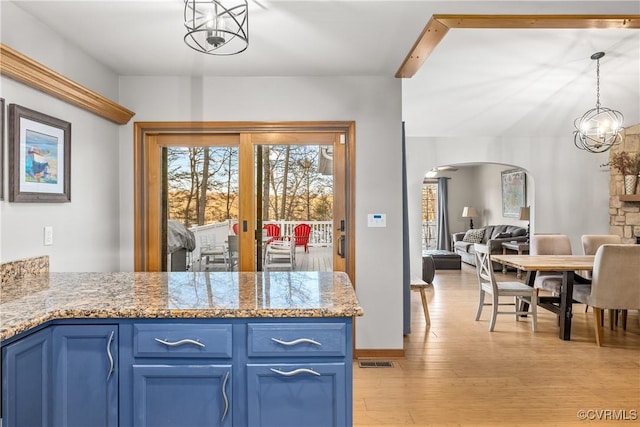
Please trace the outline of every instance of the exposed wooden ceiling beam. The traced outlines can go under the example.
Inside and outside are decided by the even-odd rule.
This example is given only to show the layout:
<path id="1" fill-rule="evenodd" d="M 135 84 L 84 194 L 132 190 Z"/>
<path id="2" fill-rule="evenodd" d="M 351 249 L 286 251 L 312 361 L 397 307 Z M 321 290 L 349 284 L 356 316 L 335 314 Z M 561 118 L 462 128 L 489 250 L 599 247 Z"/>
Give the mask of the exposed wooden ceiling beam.
<path id="1" fill-rule="evenodd" d="M 407 55 L 396 73 L 395 78 L 410 78 L 416 73 L 430 54 L 443 39 L 449 30 L 453 28 L 480 29 L 640 29 L 640 15 L 432 15 L 422 32 Z"/>

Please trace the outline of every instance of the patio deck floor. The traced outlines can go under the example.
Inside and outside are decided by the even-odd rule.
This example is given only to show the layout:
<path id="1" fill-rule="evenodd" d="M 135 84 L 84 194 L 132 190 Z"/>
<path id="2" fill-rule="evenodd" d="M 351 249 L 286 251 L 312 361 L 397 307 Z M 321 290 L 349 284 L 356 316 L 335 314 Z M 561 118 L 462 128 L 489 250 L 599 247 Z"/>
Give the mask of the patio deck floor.
<path id="1" fill-rule="evenodd" d="M 305 253 L 303 249 L 299 247 L 296 248 L 295 263 L 296 264 L 295 271 L 333 271 L 333 247 L 309 247 L 309 252 Z M 223 263 L 212 263 L 206 264 L 198 260 L 194 260 L 191 264 L 191 271 L 227 271 L 227 266 Z"/>

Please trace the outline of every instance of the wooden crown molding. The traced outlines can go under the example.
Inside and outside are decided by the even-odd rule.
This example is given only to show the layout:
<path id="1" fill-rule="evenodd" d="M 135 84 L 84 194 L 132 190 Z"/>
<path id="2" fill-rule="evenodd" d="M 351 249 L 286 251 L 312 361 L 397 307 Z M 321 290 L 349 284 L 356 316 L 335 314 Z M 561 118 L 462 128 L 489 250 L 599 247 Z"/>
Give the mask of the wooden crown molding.
<path id="1" fill-rule="evenodd" d="M 121 125 L 128 123 L 135 113 L 95 92 L 69 79 L 57 72 L 5 45 L 0 42 L 0 73 L 8 77 L 88 111 L 106 119 Z"/>
<path id="2" fill-rule="evenodd" d="M 423 63 L 444 37 L 450 28 L 481 29 L 640 29 L 640 15 L 488 15 L 433 15 L 428 22 L 396 73 L 395 78 L 410 78 L 419 70 Z"/>

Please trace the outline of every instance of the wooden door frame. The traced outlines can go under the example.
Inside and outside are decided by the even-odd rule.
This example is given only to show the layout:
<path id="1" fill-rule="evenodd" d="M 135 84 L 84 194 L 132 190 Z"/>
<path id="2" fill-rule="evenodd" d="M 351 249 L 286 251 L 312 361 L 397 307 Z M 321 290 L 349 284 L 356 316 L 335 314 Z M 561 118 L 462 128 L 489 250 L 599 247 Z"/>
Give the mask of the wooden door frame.
<path id="1" fill-rule="evenodd" d="M 266 143 L 270 135 L 274 137 L 289 133 L 325 133 L 332 132 L 345 134 L 346 153 L 344 177 L 347 218 L 347 261 L 345 269 L 355 287 L 355 121 L 336 121 L 306 122 L 134 122 L 134 271 L 159 271 L 161 255 L 159 246 L 150 244 L 159 240 L 161 229 L 160 224 L 154 223 L 149 219 L 159 217 L 158 191 L 161 191 L 159 179 L 149 180 L 149 160 L 156 157 L 160 140 L 166 136 L 195 138 L 209 134 L 221 134 L 240 135 L 240 141 L 254 134 Z"/>

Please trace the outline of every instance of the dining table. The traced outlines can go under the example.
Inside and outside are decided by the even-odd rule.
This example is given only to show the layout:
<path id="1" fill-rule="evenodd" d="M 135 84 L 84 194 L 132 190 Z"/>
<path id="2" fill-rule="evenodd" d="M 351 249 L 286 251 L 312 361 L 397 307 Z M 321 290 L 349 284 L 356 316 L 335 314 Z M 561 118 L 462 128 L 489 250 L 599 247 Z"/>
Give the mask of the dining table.
<path id="1" fill-rule="evenodd" d="M 578 280 L 582 283 L 589 283 L 589 281 L 576 274 L 576 271 L 592 271 L 595 259 L 595 255 L 502 255 L 498 254 L 490 256 L 492 260 L 527 272 L 526 283 L 533 288 L 537 272 L 562 272 L 562 283 L 560 296 L 538 296 L 538 306 L 542 307 L 555 313 L 559 316 L 560 324 L 559 337 L 564 340 L 570 340 L 573 297 L 573 285 Z"/>

